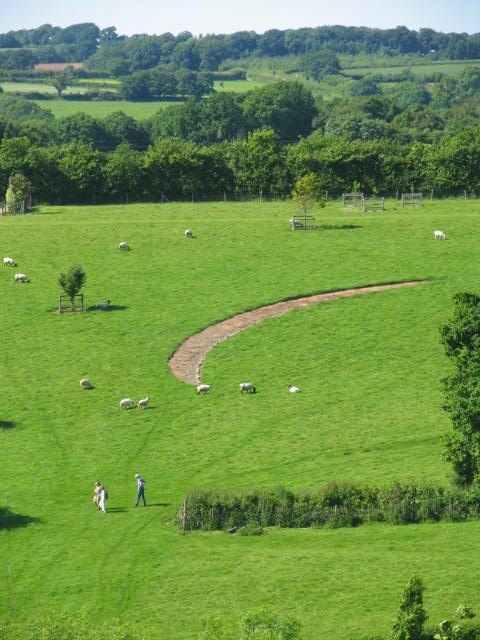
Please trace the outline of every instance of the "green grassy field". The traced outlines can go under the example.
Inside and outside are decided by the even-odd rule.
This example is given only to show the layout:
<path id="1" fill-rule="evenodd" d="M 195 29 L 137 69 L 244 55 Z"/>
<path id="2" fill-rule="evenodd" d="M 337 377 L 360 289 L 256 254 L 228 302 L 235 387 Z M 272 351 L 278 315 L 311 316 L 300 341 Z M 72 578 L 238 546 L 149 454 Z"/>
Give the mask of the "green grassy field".
<path id="1" fill-rule="evenodd" d="M 373 74 L 392 75 L 398 75 L 403 69 L 407 69 L 420 80 L 427 76 L 437 73 L 441 73 L 457 79 L 462 73 L 466 69 L 470 67 L 480 67 L 480 60 L 434 61 L 427 58 L 417 59 L 417 62 L 407 58 L 404 62 L 399 61 L 394 64 L 383 61 L 379 64 L 375 56 L 372 56 L 370 63 L 363 66 L 359 66 L 359 62 L 353 58 L 349 61 L 345 61 L 343 71 L 346 75 L 369 75 Z"/>
<path id="2" fill-rule="evenodd" d="M 442 435 L 451 428 L 442 409 L 441 380 L 449 368 L 439 341 L 439 327 L 451 317 L 454 292 L 479 289 L 479 201 L 426 202 L 424 209 L 407 210 L 390 201 L 384 214 L 346 213 L 338 202 L 317 213 L 318 231 L 292 233 L 287 222 L 294 211 L 289 203 L 230 203 L 139 205 L 94 207 L 43 207 L 31 215 L 0 218 L 2 252 L 18 260 L 18 268 L 0 271 L 2 343 L 0 413 L 0 505 L 16 514 L 18 527 L 0 529 L 0 621 L 26 621 L 60 612 L 75 616 L 83 609 L 95 624 L 117 621 L 138 624 L 148 638 L 191 640 L 198 638 L 204 618 L 217 614 L 234 626 L 245 612 L 267 605 L 281 614 L 293 614 L 302 624 L 303 638 L 356 639 L 389 631 L 396 617 L 402 590 L 413 573 L 426 581 L 425 605 L 432 625 L 450 615 L 462 601 L 479 611 L 477 559 L 480 543 L 480 522 L 407 526 L 372 525 L 340 530 L 268 530 L 261 537 L 237 537 L 221 532 L 180 535 L 172 521 L 185 492 L 197 488 L 287 487 L 311 489 L 332 479 L 381 484 L 402 481 L 448 483 L 449 468 L 440 458 Z M 166 361 L 182 340 L 202 328 L 238 312 L 292 296 L 409 279 L 429 279 L 428 284 L 317 305 L 264 322 L 218 345 L 206 358 L 202 380 L 213 385 L 205 397 L 172 376 Z M 84 291 L 87 307 L 110 298 L 113 310 L 60 315 L 55 312 L 59 272 L 79 262 L 88 274 Z M 104 481 L 110 494 L 107 515 L 97 512 L 90 502 L 96 479 Z M 148 508 L 133 509 L 136 470 L 146 476 Z M 120 411 L 120 398 L 151 396 L 148 410 Z M 257 385 L 258 394 L 241 396 L 237 384 L 247 378 Z M 78 380 L 87 375 L 96 389 L 82 392 Z M 14 271 L 26 272 L 31 283 L 14 284 Z M 432 230 L 445 230 L 448 241 L 433 241 Z M 301 395 L 288 394 L 287 382 L 301 386 Z M 117 250 L 121 239 L 130 242 L 131 252 Z M 195 232 L 192 241 L 182 236 L 187 225 Z M 21 516 L 33 522 L 22 527 Z"/>
<path id="3" fill-rule="evenodd" d="M 34 100 L 40 107 L 51 110 L 55 117 L 65 117 L 80 112 L 86 113 L 96 118 L 104 118 L 110 114 L 118 111 L 122 111 L 127 115 L 139 120 L 143 120 L 148 118 L 157 112 L 157 111 L 173 104 L 180 104 L 177 102 L 170 102 L 166 101 L 156 102 L 139 102 L 117 101 L 88 101 L 60 100 Z"/>

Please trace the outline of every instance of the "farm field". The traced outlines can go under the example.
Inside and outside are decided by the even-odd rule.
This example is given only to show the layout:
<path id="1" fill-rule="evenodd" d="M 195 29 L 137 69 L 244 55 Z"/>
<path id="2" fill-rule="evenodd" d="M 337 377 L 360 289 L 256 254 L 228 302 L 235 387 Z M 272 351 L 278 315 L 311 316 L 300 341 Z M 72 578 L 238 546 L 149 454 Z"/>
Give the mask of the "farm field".
<path id="1" fill-rule="evenodd" d="M 470 67 L 480 67 L 480 60 L 437 61 L 433 61 L 425 59 L 423 62 L 415 64 L 407 63 L 404 64 L 400 63 L 387 65 L 381 64 L 375 64 L 375 56 L 372 56 L 372 65 L 360 66 L 352 65 L 351 67 L 346 63 L 343 71 L 345 75 L 369 75 L 378 73 L 384 75 L 397 75 L 404 69 L 408 69 L 412 74 L 420 79 L 435 73 L 441 73 L 454 78 L 458 78 L 464 70 Z"/>
<path id="2" fill-rule="evenodd" d="M 12 82 L 2 81 L 0 85 L 4 92 L 30 93 L 35 92 L 50 95 L 57 95 L 56 89 L 51 85 L 47 83 L 21 82 Z M 88 91 L 87 87 L 79 85 L 73 85 L 66 88 L 63 92 L 64 94 L 75 93 L 84 93 Z"/>
<path id="3" fill-rule="evenodd" d="M 227 92 L 244 93 L 265 86 L 271 82 L 275 82 L 274 77 L 270 81 L 266 80 L 256 80 L 248 79 L 244 80 L 214 81 L 214 90 L 217 92 Z"/>
<path id="4" fill-rule="evenodd" d="M 148 118 L 160 110 L 178 102 L 158 101 L 160 102 L 139 102 L 117 101 L 81 101 L 54 99 L 56 100 L 35 100 L 36 104 L 42 108 L 50 110 L 58 118 L 70 116 L 75 113 L 82 112 L 96 118 L 103 118 L 112 113 L 120 111 L 138 120 L 143 120 Z"/>
<path id="5" fill-rule="evenodd" d="M 196 640 L 204 619 L 217 614 L 234 628 L 244 613 L 266 606 L 300 620 L 304 640 L 322 637 L 343 640 L 379 635 L 391 629 L 399 608 L 401 592 L 414 573 L 426 583 L 425 604 L 431 626 L 448 616 L 464 601 L 479 613 L 478 577 L 480 522 L 427 524 L 413 526 L 367 525 L 352 529 L 267 530 L 261 537 L 238 537 L 223 532 L 179 534 L 173 518 L 186 492 L 196 488 L 243 490 L 253 487 L 313 488 L 333 480 L 390 485 L 394 480 L 448 484 L 450 467 L 441 460 L 442 437 L 451 427 L 442 409 L 441 380 L 449 369 L 439 338 L 439 327 L 451 318 L 453 293 L 479 290 L 480 237 L 474 233 L 480 214 L 480 201 L 427 201 L 422 209 L 405 209 L 390 200 L 384 213 L 345 211 L 337 201 L 316 213 L 319 229 L 311 232 L 291 231 L 288 222 L 294 211 L 291 203 L 142 204 L 92 207 L 41 207 L 30 215 L 0 218 L 2 252 L 18 261 L 18 269 L 4 268 L 0 273 L 2 343 L 0 413 L 0 621 L 26 622 L 62 612 L 75 618 L 81 611 L 97 625 L 119 622 L 137 625 L 146 638 Z M 205 397 L 172 376 L 167 359 L 186 337 L 215 322 L 248 309 L 300 295 L 406 280 L 428 280 L 414 287 L 364 295 L 313 306 L 260 323 L 215 347 L 206 358 L 201 379 L 213 386 Z M 113 310 L 58 314 L 55 310 L 59 291 L 57 276 L 74 264 L 82 265 L 88 277 L 83 290 L 87 307 L 109 298 Z M 96 511 L 90 501 L 96 479 L 104 481 L 110 495 L 107 515 Z M 133 508 L 136 470 L 145 475 L 148 507 Z M 120 398 L 151 396 L 147 410 L 120 411 Z M 237 383 L 247 379 L 257 384 L 258 394 L 241 396 Z M 81 377 L 89 377 L 96 388 L 83 392 L 78 386 Z M 14 284 L 16 270 L 27 273 L 31 283 Z M 444 229 L 448 241 L 434 241 L 432 230 Z M 302 391 L 296 397 L 288 393 L 286 383 L 298 384 Z M 132 251 L 118 251 L 120 240 L 128 241 Z M 195 233 L 191 241 L 183 236 L 186 226 Z M 13 515 L 2 519 L 5 507 Z"/>

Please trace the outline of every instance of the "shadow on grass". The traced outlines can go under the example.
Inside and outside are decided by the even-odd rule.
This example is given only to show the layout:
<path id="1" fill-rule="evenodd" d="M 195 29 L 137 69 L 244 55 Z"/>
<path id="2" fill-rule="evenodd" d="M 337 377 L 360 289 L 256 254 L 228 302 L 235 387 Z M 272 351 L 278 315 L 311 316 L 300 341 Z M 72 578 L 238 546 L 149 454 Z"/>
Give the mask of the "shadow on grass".
<path id="1" fill-rule="evenodd" d="M 17 425 L 13 422 L 9 421 L 0 420 L 0 429 L 6 430 L 11 429 L 12 429 Z"/>
<path id="2" fill-rule="evenodd" d="M 20 514 L 16 514 L 9 509 L 4 507 L 0 507 L 0 530 L 11 530 L 19 528 L 26 527 L 32 524 L 39 523 L 42 521 L 38 518 L 34 517 Z"/>
<path id="3" fill-rule="evenodd" d="M 107 513 L 123 513 L 127 511 L 127 509 L 123 507 L 111 507 L 113 508 L 108 507 L 107 509 Z"/>
<path id="4" fill-rule="evenodd" d="M 86 308 L 86 311 L 91 312 L 95 312 L 108 313 L 114 311 L 122 311 L 128 309 L 128 306 L 122 305 L 118 305 L 110 304 L 107 309 L 103 308 L 100 308 L 95 305 L 92 305 Z"/>
<path id="5" fill-rule="evenodd" d="M 346 224 L 342 225 L 319 225 L 317 228 L 321 230 L 346 230 L 359 229 L 363 227 L 361 225 L 349 224 Z"/>

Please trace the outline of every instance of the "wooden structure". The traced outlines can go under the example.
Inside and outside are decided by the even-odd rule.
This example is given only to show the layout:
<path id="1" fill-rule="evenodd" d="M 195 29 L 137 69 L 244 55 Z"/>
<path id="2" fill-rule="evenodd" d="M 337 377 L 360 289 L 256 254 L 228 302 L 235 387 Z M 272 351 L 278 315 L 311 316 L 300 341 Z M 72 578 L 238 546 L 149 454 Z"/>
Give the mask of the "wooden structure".
<path id="1" fill-rule="evenodd" d="M 385 208 L 384 203 L 384 197 L 372 196 L 363 198 L 363 212 L 374 211 L 384 211 Z"/>
<path id="2" fill-rule="evenodd" d="M 77 294 L 73 300 L 73 306 L 69 297 L 64 295 L 60 295 L 58 301 L 58 309 L 59 313 L 70 312 L 75 312 L 84 311 L 84 298 L 83 294 Z"/>
<path id="3" fill-rule="evenodd" d="M 316 223 L 316 219 L 314 216 L 310 215 L 303 214 L 303 215 L 295 217 L 290 219 L 290 226 L 292 230 L 313 230 L 317 228 Z"/>
<path id="4" fill-rule="evenodd" d="M 27 194 L 24 199 L 11 202 L 0 202 L 0 215 L 22 215 L 26 213 L 32 206 L 31 201 L 31 195 Z"/>
<path id="5" fill-rule="evenodd" d="M 364 209 L 364 193 L 342 193 L 342 199 L 343 207 L 347 208 Z"/>
<path id="6" fill-rule="evenodd" d="M 414 207 L 418 208 L 423 206 L 423 193 L 415 193 L 411 192 L 409 193 L 402 193 L 401 199 L 402 203 L 402 208 L 407 207 Z"/>

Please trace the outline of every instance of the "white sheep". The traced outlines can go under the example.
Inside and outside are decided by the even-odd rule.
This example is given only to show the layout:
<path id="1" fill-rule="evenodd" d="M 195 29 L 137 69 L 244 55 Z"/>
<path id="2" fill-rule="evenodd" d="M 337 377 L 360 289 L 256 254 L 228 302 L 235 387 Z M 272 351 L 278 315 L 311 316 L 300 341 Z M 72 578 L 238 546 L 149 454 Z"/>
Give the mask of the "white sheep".
<path id="1" fill-rule="evenodd" d="M 15 282 L 29 282 L 29 280 L 26 274 L 20 273 L 16 273 L 14 277 Z"/>
<path id="2" fill-rule="evenodd" d="M 131 398 L 125 398 L 120 401 L 120 408 L 125 409 L 127 409 L 134 408 L 135 404 Z"/>
<path id="3" fill-rule="evenodd" d="M 90 380 L 86 378 L 82 378 L 80 381 L 80 388 L 83 389 L 93 389 L 93 386 Z"/>
<path id="4" fill-rule="evenodd" d="M 291 218 L 289 221 L 290 225 L 293 230 L 298 229 L 303 229 L 303 223 L 299 220 L 295 218 Z"/>
<path id="5" fill-rule="evenodd" d="M 139 400 L 138 404 L 138 408 L 146 409 L 145 408 L 147 407 L 150 398 L 148 396 L 144 398 Z"/>
<path id="6" fill-rule="evenodd" d="M 129 244 L 127 242 L 121 241 L 118 246 L 120 250 L 129 250 L 130 248 Z"/>
<path id="7" fill-rule="evenodd" d="M 110 307 L 110 300 L 105 300 L 107 301 L 102 301 L 98 303 L 97 302 L 95 306 L 97 309 L 108 310 Z"/>
<path id="8" fill-rule="evenodd" d="M 15 260 L 10 257 L 5 257 L 4 256 L 3 261 L 4 266 L 13 266 L 11 267 L 17 266 L 17 264 Z"/>
<path id="9" fill-rule="evenodd" d="M 193 236 L 192 231 L 188 228 L 187 228 L 184 233 L 185 237 L 188 238 L 192 238 Z"/>
<path id="10" fill-rule="evenodd" d="M 209 384 L 202 383 L 197 385 L 196 390 L 198 394 L 205 393 L 206 393 L 210 390 L 211 386 L 210 384 Z"/>
<path id="11" fill-rule="evenodd" d="M 289 384 L 287 385 L 290 393 L 300 393 L 300 389 L 299 387 L 294 385 Z"/>
<path id="12" fill-rule="evenodd" d="M 241 393 L 245 392 L 250 393 L 256 393 L 256 387 L 250 382 L 244 382 L 239 384 L 239 386 Z"/>
<path id="13" fill-rule="evenodd" d="M 437 239 L 446 240 L 446 236 L 444 232 L 440 230 L 435 230 L 433 233 L 434 240 L 435 239 Z"/>

